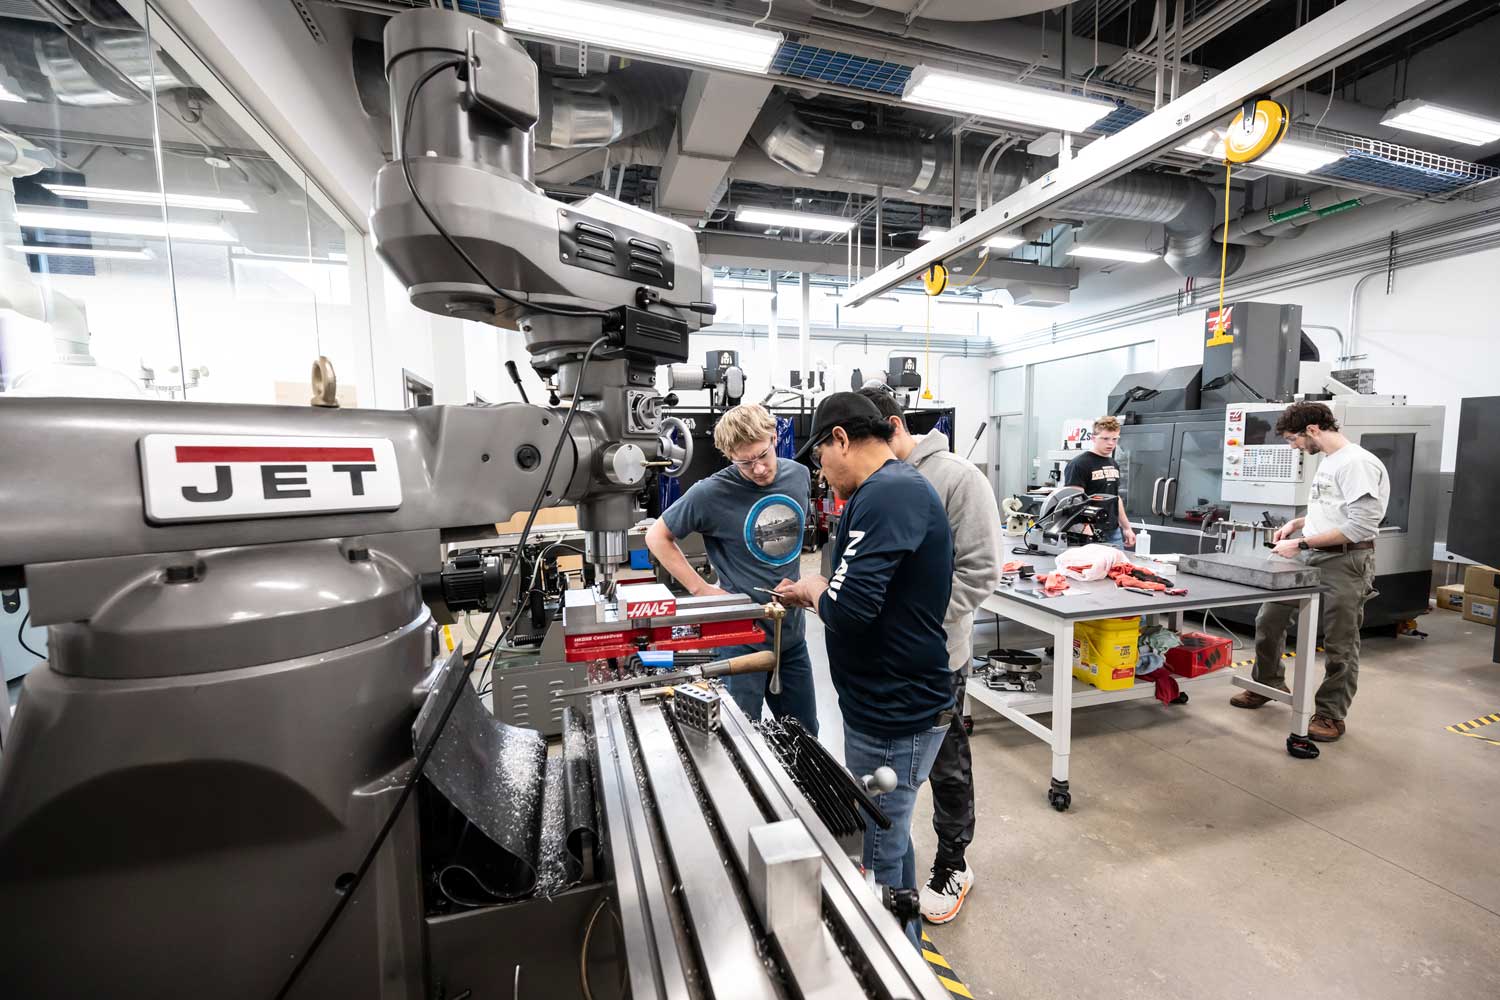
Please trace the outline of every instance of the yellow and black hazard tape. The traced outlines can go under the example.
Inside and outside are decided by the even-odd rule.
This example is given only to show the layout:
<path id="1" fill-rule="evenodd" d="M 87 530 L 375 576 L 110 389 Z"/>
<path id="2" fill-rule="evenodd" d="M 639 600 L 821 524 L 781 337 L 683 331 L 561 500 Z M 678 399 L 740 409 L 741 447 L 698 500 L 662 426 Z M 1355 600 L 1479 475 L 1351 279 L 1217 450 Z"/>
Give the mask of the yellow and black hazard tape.
<path id="1" fill-rule="evenodd" d="M 921 948 L 922 954 L 931 967 L 939 981 L 951 995 L 973 1000 L 973 995 L 965 984 L 960 980 L 950 964 L 941 954 L 924 930 L 921 936 L 922 943 Z"/>
<path id="2" fill-rule="evenodd" d="M 1231 666 L 1238 667 L 1253 667 L 1255 662 L 1255 658 L 1249 658 L 1238 661 L 1235 661 Z M 1295 659 L 1295 651 L 1282 653 L 1282 659 L 1287 660 Z M 1317 652 L 1323 652 L 1322 647 L 1317 647 Z"/>
<path id="3" fill-rule="evenodd" d="M 1483 741 L 1492 745 L 1500 746 L 1500 728 L 1492 731 L 1494 735 L 1482 731 L 1484 727 L 1493 725 L 1500 727 L 1500 713 L 1486 715 L 1445 727 L 1449 732 Z"/>

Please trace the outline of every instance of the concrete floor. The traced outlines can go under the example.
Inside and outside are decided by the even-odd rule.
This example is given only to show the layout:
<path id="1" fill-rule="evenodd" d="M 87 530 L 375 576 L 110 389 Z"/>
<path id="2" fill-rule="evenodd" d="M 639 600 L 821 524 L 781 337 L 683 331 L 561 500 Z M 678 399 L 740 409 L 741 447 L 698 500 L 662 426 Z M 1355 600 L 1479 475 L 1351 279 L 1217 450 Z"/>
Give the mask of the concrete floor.
<path id="1" fill-rule="evenodd" d="M 1500 746 L 1450 733 L 1443 727 L 1500 710 L 1500 666 L 1489 662 L 1494 632 L 1436 610 L 1420 622 L 1431 638 L 1366 639 L 1359 694 L 1349 716 L 1349 733 L 1314 761 L 1294 760 L 1283 750 L 1290 713 L 1276 704 L 1251 713 L 1227 705 L 1232 688 L 1207 688 L 1188 705 L 1166 709 L 1154 700 L 1075 711 L 1070 812 L 1057 814 L 1046 803 L 1050 755 L 1045 745 L 981 706 L 974 706 L 977 833 L 968 855 L 978 881 L 959 919 L 927 931 L 976 997 L 1187 1000 L 1295 997 L 1408 1000 L 1500 997 Z M 823 742 L 841 755 L 842 733 L 819 626 L 812 620 L 808 637 L 819 679 Z M 934 849 L 929 792 L 923 789 L 915 823 L 919 865 L 925 871 Z"/>

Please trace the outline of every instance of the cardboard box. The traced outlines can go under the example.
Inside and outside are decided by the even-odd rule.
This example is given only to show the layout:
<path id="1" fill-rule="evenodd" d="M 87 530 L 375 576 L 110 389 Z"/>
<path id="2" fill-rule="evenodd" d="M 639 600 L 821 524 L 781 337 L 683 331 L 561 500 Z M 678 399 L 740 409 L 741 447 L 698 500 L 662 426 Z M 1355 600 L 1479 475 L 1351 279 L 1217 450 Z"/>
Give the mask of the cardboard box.
<path id="1" fill-rule="evenodd" d="M 1463 615 L 1464 619 L 1480 624 L 1495 627 L 1497 619 L 1497 608 L 1500 608 L 1500 601 L 1490 598 L 1479 598 L 1466 594 Z"/>
<path id="2" fill-rule="evenodd" d="M 1436 591 L 1436 606 L 1440 609 L 1462 612 L 1464 608 L 1465 587 L 1461 584 L 1439 586 Z"/>
<path id="3" fill-rule="evenodd" d="M 1479 598 L 1484 598 L 1494 601 L 1500 598 L 1500 587 L 1497 587 L 1497 570 L 1491 567 L 1479 565 L 1474 565 L 1467 568 L 1465 573 L 1464 588 L 1466 594 Z"/>

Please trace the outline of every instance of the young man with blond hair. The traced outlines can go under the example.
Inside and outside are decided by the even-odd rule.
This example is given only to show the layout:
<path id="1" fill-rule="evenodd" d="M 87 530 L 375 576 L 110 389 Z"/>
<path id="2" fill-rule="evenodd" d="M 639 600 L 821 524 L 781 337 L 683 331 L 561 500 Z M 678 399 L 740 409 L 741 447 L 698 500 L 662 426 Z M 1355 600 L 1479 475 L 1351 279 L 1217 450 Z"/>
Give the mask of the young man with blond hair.
<path id="1" fill-rule="evenodd" d="M 1135 533 L 1129 522 L 1123 498 L 1120 494 L 1120 468 L 1113 456 L 1120 440 L 1121 425 L 1119 420 L 1111 414 L 1097 418 L 1093 423 L 1091 448 L 1071 461 L 1065 470 L 1062 485 L 1081 487 L 1087 495 L 1108 494 L 1116 497 L 1116 503 L 1109 506 L 1107 518 L 1094 529 L 1101 542 L 1117 547 L 1134 547 Z"/>
<path id="2" fill-rule="evenodd" d="M 714 444 L 731 464 L 691 486 L 648 530 L 645 542 L 655 558 L 691 595 L 746 593 L 759 602 L 783 579 L 798 580 L 804 527 L 809 501 L 810 475 L 806 465 L 776 457 L 776 419 L 759 404 L 743 404 L 724 412 L 714 428 Z M 767 694 L 767 673 L 732 676 L 725 681 L 731 696 L 752 721 L 759 721 L 765 703 L 777 717 L 793 716 L 815 735 L 818 731 L 814 678 L 805 639 L 804 612 L 790 608 L 782 626 L 781 693 Z M 719 586 L 709 584 L 688 562 L 677 541 L 693 533 L 701 534 Z M 724 657 L 771 647 L 770 636 L 764 644 L 719 650 Z"/>

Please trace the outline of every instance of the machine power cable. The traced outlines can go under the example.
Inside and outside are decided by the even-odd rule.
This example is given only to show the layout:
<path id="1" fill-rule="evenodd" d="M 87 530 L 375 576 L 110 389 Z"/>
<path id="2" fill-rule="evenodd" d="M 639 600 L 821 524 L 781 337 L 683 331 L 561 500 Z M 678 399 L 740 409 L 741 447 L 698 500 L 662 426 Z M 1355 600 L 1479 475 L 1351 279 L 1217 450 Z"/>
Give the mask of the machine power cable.
<path id="1" fill-rule="evenodd" d="M 17 631 L 17 640 L 21 647 L 27 652 L 40 659 L 46 660 L 46 655 L 32 648 L 26 641 L 24 637 L 25 630 L 29 621 L 29 610 L 23 617 Z"/>
<path id="2" fill-rule="evenodd" d="M 536 312 L 560 316 L 593 317 L 609 320 L 614 318 L 612 313 L 606 310 L 554 306 L 532 301 L 529 295 L 522 297 L 501 288 L 487 275 L 442 224 L 423 199 L 414 181 L 407 150 L 411 122 L 417 98 L 427 83 L 445 70 L 454 69 L 462 80 L 468 63 L 460 57 L 438 63 L 424 71 L 412 87 L 406 102 L 397 154 L 405 181 L 413 199 L 432 227 L 464 263 L 496 296 L 510 303 Z"/>
<path id="3" fill-rule="evenodd" d="M 421 778 L 425 768 L 455 709 L 474 669 L 500 608 L 499 602 L 486 616 L 474 649 L 465 661 L 463 678 L 455 684 L 430 737 L 416 756 L 411 775 L 402 787 L 396 803 L 325 920 L 298 962 L 275 995 L 276 1000 L 286 997 L 330 933 L 354 896 Z M 583 354 L 569 408 L 562 422 L 557 442 L 519 538 L 518 551 L 523 549 L 536 518 L 549 492 L 548 487 L 551 482 L 564 447 L 569 440 L 569 430 L 574 415 L 577 411 L 587 366 L 597 350 L 608 343 L 609 337 L 602 336 L 592 342 Z M 513 560 L 499 591 L 503 594 L 508 589 L 520 560 Z"/>

